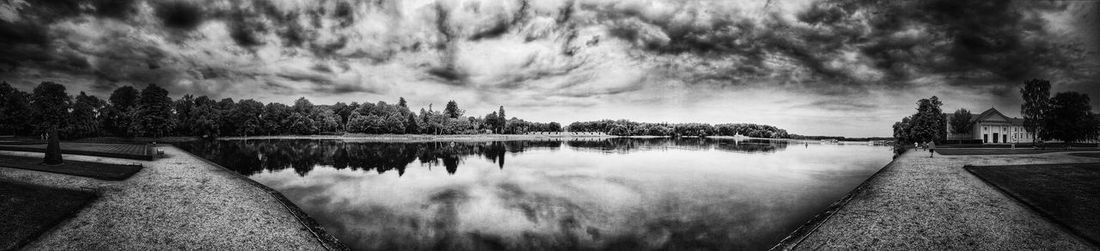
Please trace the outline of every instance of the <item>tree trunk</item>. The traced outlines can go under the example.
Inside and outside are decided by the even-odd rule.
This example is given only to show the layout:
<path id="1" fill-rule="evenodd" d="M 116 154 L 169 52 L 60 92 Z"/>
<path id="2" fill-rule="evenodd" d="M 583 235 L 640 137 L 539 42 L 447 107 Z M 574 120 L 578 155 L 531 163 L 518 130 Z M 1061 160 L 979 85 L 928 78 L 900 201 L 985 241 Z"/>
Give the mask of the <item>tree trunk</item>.
<path id="1" fill-rule="evenodd" d="M 48 142 L 43 163 L 47 165 L 58 165 L 63 163 L 58 135 L 56 126 L 52 126 L 50 130 L 48 138 Z"/>

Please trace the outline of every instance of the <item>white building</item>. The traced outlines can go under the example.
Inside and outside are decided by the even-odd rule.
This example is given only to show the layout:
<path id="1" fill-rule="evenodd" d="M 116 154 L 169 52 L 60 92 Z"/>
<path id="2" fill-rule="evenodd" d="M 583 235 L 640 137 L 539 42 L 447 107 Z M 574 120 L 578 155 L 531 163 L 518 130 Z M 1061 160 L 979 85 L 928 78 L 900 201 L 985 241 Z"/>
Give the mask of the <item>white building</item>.
<path id="1" fill-rule="evenodd" d="M 985 144 L 997 144 L 1028 143 L 1033 142 L 1034 135 L 1026 131 L 1023 124 L 1023 119 L 1008 117 L 993 108 L 991 108 L 976 116 L 973 116 L 971 120 L 972 127 L 969 133 L 954 133 L 949 130 L 948 137 L 949 140 L 980 140 Z M 948 125 L 950 125 L 951 115 L 947 114 Z"/>

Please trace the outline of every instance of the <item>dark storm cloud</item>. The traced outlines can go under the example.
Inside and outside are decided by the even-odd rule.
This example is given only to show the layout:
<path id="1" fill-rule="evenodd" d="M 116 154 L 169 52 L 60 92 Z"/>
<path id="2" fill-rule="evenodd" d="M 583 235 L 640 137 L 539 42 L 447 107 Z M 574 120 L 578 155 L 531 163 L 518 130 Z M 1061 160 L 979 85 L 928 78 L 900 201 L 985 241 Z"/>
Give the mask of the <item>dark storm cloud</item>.
<path id="1" fill-rule="evenodd" d="M 230 36 L 239 46 L 247 48 L 263 45 L 266 43 L 260 39 L 261 34 L 267 32 L 267 28 L 263 23 L 257 20 L 256 15 L 248 15 L 244 12 L 237 12 L 232 15 L 229 26 L 230 32 Z"/>
<path id="2" fill-rule="evenodd" d="M 96 14 L 106 17 L 114 18 L 124 20 L 137 13 L 135 0 L 99 0 L 94 3 Z"/>
<path id="3" fill-rule="evenodd" d="M 28 22 L 14 22 L 0 21 L 0 61 L 10 67 L 16 67 L 20 65 L 28 63 L 27 61 L 36 62 L 48 61 L 50 58 L 48 52 L 49 45 L 47 29 L 40 25 Z"/>
<path id="4" fill-rule="evenodd" d="M 436 67 L 428 70 L 427 73 L 433 78 L 440 80 L 441 82 L 453 85 L 463 85 L 467 77 L 466 74 L 458 70 L 453 67 Z"/>
<path id="5" fill-rule="evenodd" d="M 744 76 L 769 76 L 775 69 L 766 65 L 768 56 L 780 55 L 811 71 L 813 75 L 797 80 L 817 82 L 826 81 L 833 84 L 882 85 L 900 85 L 913 78 L 933 74 L 964 77 L 951 84 L 966 85 L 978 83 L 1015 85 L 1027 78 L 1044 77 L 1046 70 L 1073 67 L 1066 49 L 1075 46 L 1046 38 L 1045 23 L 1035 12 L 1064 6 L 1016 1 L 948 0 L 893 1 L 878 2 L 840 0 L 819 2 L 796 14 L 797 20 L 792 21 L 773 16 L 757 22 L 742 15 L 726 15 L 704 20 L 679 21 L 662 15 L 649 15 L 634 9 L 616 9 L 598 5 L 585 6 L 601 12 L 601 19 L 613 24 L 609 34 L 623 40 L 630 41 L 639 49 L 659 54 L 691 54 L 700 57 L 739 57 L 737 68 L 697 73 L 696 79 L 739 79 Z M 682 9 L 677 11 L 698 19 L 697 9 Z M 860 57 L 852 61 L 838 61 L 846 53 Z M 860 65 L 867 65 L 864 69 L 853 68 Z"/>
<path id="6" fill-rule="evenodd" d="M 354 16 L 352 4 L 348 2 L 338 2 L 333 12 L 333 16 L 339 23 L 340 27 L 347 27 L 351 25 L 355 22 L 355 16 Z"/>
<path id="7" fill-rule="evenodd" d="M 489 39 L 498 38 L 512 30 L 516 25 L 522 25 L 524 21 L 526 21 L 530 5 L 529 0 L 519 0 L 520 6 L 514 13 L 513 12 L 511 17 L 503 15 L 497 15 L 491 25 L 485 27 L 471 35 L 470 35 L 468 39 L 474 41 L 485 39 Z"/>
<path id="8" fill-rule="evenodd" d="M 823 100 L 815 101 L 805 104 L 791 106 L 788 108 L 813 109 L 819 109 L 839 111 L 864 110 L 873 109 L 879 107 L 878 105 L 870 104 L 860 100 L 840 99 L 835 99 L 831 100 Z"/>
<path id="9" fill-rule="evenodd" d="M 156 11 L 156 15 L 166 27 L 188 31 L 195 29 L 204 21 L 204 14 L 201 7 L 193 3 L 181 1 L 163 1 L 155 4 Z"/>
<path id="10" fill-rule="evenodd" d="M 993 74 L 997 78 L 1012 81 L 1022 80 L 1039 74 L 1043 67 L 1062 67 L 1055 43 L 1044 39 L 1030 39 L 1024 36 L 1030 33 L 1042 34 L 1043 24 L 1041 19 L 1021 14 L 1030 10 L 1008 1 L 940 1 L 915 1 L 884 4 L 875 8 L 877 15 L 870 20 L 877 36 L 872 38 L 871 45 L 863 48 L 865 54 L 871 56 L 879 68 L 888 69 L 896 76 L 906 76 L 905 72 L 894 66 L 910 64 L 926 67 L 935 72 L 955 73 L 985 71 Z M 937 46 L 925 53 L 913 52 L 917 45 L 887 38 L 890 34 L 904 29 L 904 25 L 914 23 L 928 26 L 933 32 L 932 36 L 942 36 L 941 40 L 928 41 L 933 43 L 942 42 L 943 46 Z M 947 59 L 939 62 L 927 62 L 915 61 L 919 57 L 928 58 L 943 57 Z"/>
<path id="11" fill-rule="evenodd" d="M 214 1 L 85 0 L 81 1 L 28 1 L 17 8 L 16 17 L 0 19 L 0 77 L 11 78 L 23 68 L 90 77 L 96 89 L 127 83 L 158 82 L 172 90 L 192 90 L 203 94 L 233 88 L 258 89 L 271 82 L 286 89 L 331 94 L 386 91 L 384 85 L 409 86 L 425 83 L 474 92 L 471 96 L 517 91 L 540 92 L 554 97 L 580 99 L 637 93 L 671 81 L 702 90 L 746 87 L 760 82 L 824 95 L 855 96 L 876 88 L 905 89 L 920 81 L 938 81 L 954 87 L 986 91 L 994 95 L 1010 97 L 1023 78 L 1050 78 L 1070 88 L 1083 88 L 1096 79 L 1095 38 L 1089 48 L 1061 38 L 1042 14 L 1073 11 L 1065 2 L 946 0 L 875 1 L 851 0 L 765 3 L 761 1 L 556 1 L 498 0 L 450 1 L 346 1 L 340 0 L 294 1 L 268 0 L 218 2 Z M 1087 12 L 1091 32 L 1096 34 L 1100 15 Z M 858 110 L 872 107 L 833 105 Z"/>

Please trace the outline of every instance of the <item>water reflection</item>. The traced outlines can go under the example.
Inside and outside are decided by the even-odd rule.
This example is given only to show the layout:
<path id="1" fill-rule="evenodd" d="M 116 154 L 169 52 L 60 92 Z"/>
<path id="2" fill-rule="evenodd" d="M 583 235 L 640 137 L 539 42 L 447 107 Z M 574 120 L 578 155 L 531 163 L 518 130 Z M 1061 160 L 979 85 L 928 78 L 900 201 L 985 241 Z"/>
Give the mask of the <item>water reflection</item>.
<path id="1" fill-rule="evenodd" d="M 197 142 L 179 146 L 242 173 L 282 193 L 343 242 L 357 250 L 762 250 L 770 247 L 795 228 L 845 194 L 892 159 L 889 148 L 868 146 L 810 145 L 789 148 L 785 141 L 738 141 L 723 139 L 613 139 L 581 141 L 435 142 L 418 143 L 352 143 L 333 140 L 274 140 Z"/>
<path id="2" fill-rule="evenodd" d="M 478 156 L 496 163 L 501 170 L 505 165 L 506 153 L 521 153 L 525 151 L 538 149 L 557 150 L 564 144 L 574 149 L 607 153 L 628 153 L 633 151 L 681 149 L 688 150 L 715 150 L 751 153 L 768 153 L 784 149 L 789 145 L 787 141 L 690 138 L 686 139 L 652 138 L 648 139 L 613 138 L 609 139 L 596 139 L 521 141 L 471 142 L 433 142 L 399 143 L 361 142 L 352 143 L 335 140 L 320 140 L 298 139 L 272 140 L 199 141 L 183 143 L 178 146 L 244 175 L 252 175 L 267 171 L 277 171 L 285 169 L 292 169 L 301 176 L 305 176 L 316 166 L 331 166 L 339 170 L 347 168 L 353 170 L 374 170 L 381 174 L 391 170 L 403 175 L 408 164 L 415 163 L 428 167 L 444 167 L 448 173 L 455 173 L 464 159 L 473 156 Z"/>

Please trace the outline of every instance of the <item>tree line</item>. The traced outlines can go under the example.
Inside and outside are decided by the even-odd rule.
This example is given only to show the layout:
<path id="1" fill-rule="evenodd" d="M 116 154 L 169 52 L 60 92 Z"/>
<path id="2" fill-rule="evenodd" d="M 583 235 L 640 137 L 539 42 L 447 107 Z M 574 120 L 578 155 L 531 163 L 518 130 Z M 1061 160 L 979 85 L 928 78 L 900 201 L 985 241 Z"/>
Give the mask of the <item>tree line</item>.
<path id="1" fill-rule="evenodd" d="M 730 123 L 713 125 L 704 123 L 653 123 L 637 122 L 626 120 L 600 120 L 592 121 L 573 122 L 567 127 L 570 132 L 593 132 L 606 133 L 610 135 L 621 136 L 691 136 L 696 137 L 719 136 L 733 136 L 738 135 L 762 138 L 789 138 L 787 131 L 773 126 L 742 123 Z"/>
<path id="2" fill-rule="evenodd" d="M 1048 80 L 1035 79 L 1026 81 L 1020 91 L 1024 101 L 1021 107 L 1021 113 L 1023 117 L 1025 130 L 1037 136 L 1037 140 L 1047 140 L 1056 139 L 1065 142 L 1074 142 L 1083 140 L 1096 139 L 1100 136 L 1100 119 L 1091 111 L 1090 99 L 1086 94 L 1075 92 L 1060 92 L 1051 97 L 1050 92 L 1051 84 Z"/>
<path id="3" fill-rule="evenodd" d="M 1075 92 L 1063 92 L 1050 96 L 1050 82 L 1046 80 L 1034 79 L 1023 82 L 1024 86 L 1019 90 L 1024 101 L 1021 107 L 1025 130 L 1035 136 L 1033 140 L 1058 140 L 1071 143 L 1083 140 L 1097 139 L 1100 134 L 1100 120 L 1091 110 L 1090 99 L 1086 94 Z M 900 143 L 905 144 L 916 142 L 940 142 L 945 141 L 949 130 L 954 133 L 966 133 L 971 131 L 974 126 L 972 120 L 974 115 L 966 109 L 959 109 L 949 115 L 944 114 L 941 109 L 942 103 L 936 96 L 926 99 L 922 99 L 917 102 L 917 112 L 895 123 L 893 127 L 895 139 Z"/>
<path id="4" fill-rule="evenodd" d="M 455 101 L 449 101 L 443 111 L 421 108 L 418 113 L 411 110 L 403 97 L 395 105 L 383 101 L 357 103 L 338 103 L 331 105 L 316 105 L 303 97 L 288 105 L 276 102 L 264 103 L 251 99 L 236 101 L 230 98 L 217 100 L 204 96 L 185 95 L 176 100 L 171 99 L 164 88 L 151 84 L 140 90 L 131 86 L 125 86 L 115 89 L 106 100 L 81 92 L 74 97 L 67 94 L 65 86 L 51 82 L 42 82 L 30 93 L 19 91 L 5 82 L 0 84 L 0 134 L 38 135 L 49 132 L 54 127 L 63 138 L 78 138 L 104 136 L 132 137 L 197 136 L 210 138 L 225 136 L 293 135 L 352 133 L 373 134 L 470 134 L 481 133 L 522 134 L 530 132 L 559 132 L 564 128 L 557 122 L 544 123 L 528 121 L 514 117 L 506 117 L 504 107 L 483 116 L 466 116 Z"/>

